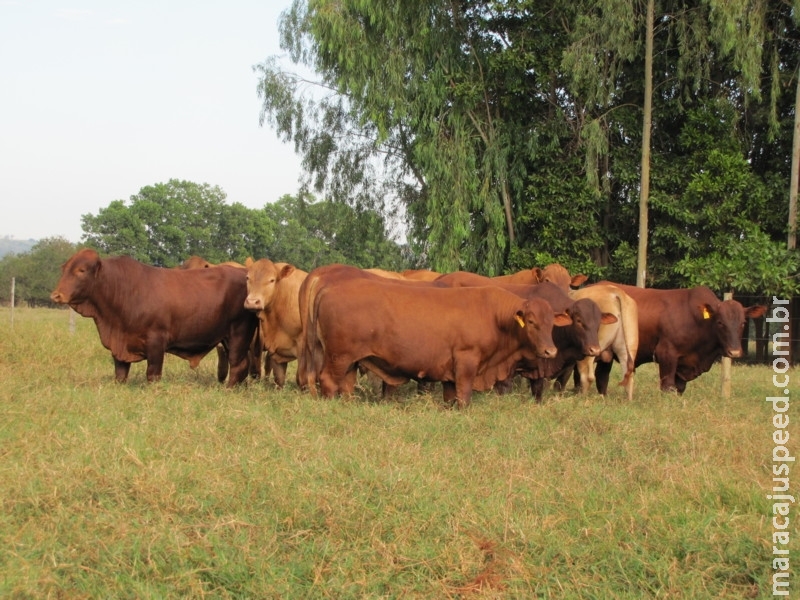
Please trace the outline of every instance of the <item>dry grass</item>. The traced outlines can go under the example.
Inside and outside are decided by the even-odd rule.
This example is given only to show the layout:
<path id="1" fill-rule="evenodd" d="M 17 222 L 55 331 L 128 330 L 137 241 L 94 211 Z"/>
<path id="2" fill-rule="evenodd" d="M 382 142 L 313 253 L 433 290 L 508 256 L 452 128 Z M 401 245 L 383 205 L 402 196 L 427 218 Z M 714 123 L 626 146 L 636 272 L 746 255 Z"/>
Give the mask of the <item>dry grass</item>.
<path id="1" fill-rule="evenodd" d="M 133 365 L 130 384 L 113 384 L 113 366 L 90 321 L 78 318 L 76 332 L 70 335 L 66 311 L 19 310 L 12 333 L 7 312 L 0 312 L 0 446 L 0 596 L 24 598 L 197 598 L 771 598 L 771 505 L 766 498 L 771 481 L 772 415 L 763 398 L 771 392 L 771 371 L 765 367 L 734 367 L 734 398 L 719 400 L 717 370 L 690 384 L 683 398 L 658 392 L 653 368 L 638 371 L 636 400 L 628 405 L 619 389 L 608 398 L 549 394 L 539 407 L 523 391 L 504 397 L 480 393 L 463 413 L 442 409 L 439 396 L 416 396 L 411 389 L 395 403 L 376 402 L 366 389 L 353 399 L 316 401 L 291 386 L 280 392 L 260 381 L 230 392 L 216 384 L 212 356 L 195 373 L 183 362 L 170 356 L 162 383 L 146 385 L 143 365 Z"/>

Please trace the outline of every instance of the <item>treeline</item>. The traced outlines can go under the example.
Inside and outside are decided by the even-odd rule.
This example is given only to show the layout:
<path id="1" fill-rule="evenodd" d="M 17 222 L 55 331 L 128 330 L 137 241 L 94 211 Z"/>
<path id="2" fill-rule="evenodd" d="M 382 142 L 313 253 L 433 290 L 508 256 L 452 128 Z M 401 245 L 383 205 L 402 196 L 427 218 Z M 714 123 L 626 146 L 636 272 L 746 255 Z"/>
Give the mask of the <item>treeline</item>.
<path id="1" fill-rule="evenodd" d="M 30 251 L 6 256 L 0 260 L 0 303 L 6 304 L 10 301 L 11 279 L 15 279 L 16 303 L 33 306 L 50 305 L 49 296 L 59 277 L 61 265 L 80 247 L 89 246 L 106 255 L 126 254 L 148 264 L 169 268 L 176 266 L 192 255 L 198 255 L 212 262 L 243 261 L 249 256 L 291 263 L 306 271 L 321 265 L 340 262 L 359 266 L 401 270 L 410 264 L 402 246 L 395 241 L 384 217 L 373 210 L 360 210 L 341 203 L 317 201 L 309 196 L 286 196 L 259 209 L 251 209 L 237 203 L 225 203 L 225 194 L 219 187 L 185 181 L 172 180 L 143 188 L 127 201 L 115 200 L 97 213 L 82 215 L 83 238 L 81 244 L 73 244 L 62 238 L 41 239 Z"/>
<path id="2" fill-rule="evenodd" d="M 311 182 L 330 197 L 361 205 L 396 203 L 408 214 L 409 245 L 438 271 L 464 269 L 491 275 L 558 261 L 574 272 L 634 283 L 636 270 L 646 95 L 645 50 L 649 38 L 653 45 L 647 286 L 672 287 L 704 282 L 717 291 L 790 294 L 797 291 L 797 252 L 787 250 L 789 190 L 800 40 L 795 3 L 715 0 L 578 0 L 569 4 L 553 0 L 389 2 L 357 2 L 353 0 L 295 0 L 280 22 L 282 46 L 292 64 L 273 56 L 258 67 L 264 120 L 300 151 Z M 317 73 L 316 86 L 294 73 L 295 67 Z M 648 3 L 654 8 L 652 36 L 646 27 Z"/>

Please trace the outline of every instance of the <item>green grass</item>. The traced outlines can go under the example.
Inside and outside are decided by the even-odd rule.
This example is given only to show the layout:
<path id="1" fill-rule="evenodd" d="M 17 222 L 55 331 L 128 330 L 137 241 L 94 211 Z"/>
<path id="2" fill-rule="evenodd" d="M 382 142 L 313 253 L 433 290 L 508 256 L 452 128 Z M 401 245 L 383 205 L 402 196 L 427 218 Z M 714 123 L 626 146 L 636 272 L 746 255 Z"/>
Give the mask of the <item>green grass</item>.
<path id="1" fill-rule="evenodd" d="M 412 386 L 394 402 L 380 402 L 364 387 L 353 399 L 315 400 L 290 385 L 282 392 L 260 381 L 229 391 L 216 384 L 213 352 L 195 372 L 183 361 L 169 356 L 161 383 L 147 385 L 143 363 L 133 365 L 129 384 L 114 384 L 112 363 L 90 320 L 78 318 L 72 334 L 67 311 L 18 309 L 12 332 L 7 308 L 0 317 L 0 598 L 771 598 L 771 489 L 772 413 L 764 398 L 773 392 L 770 367 L 733 366 L 733 398 L 719 399 L 719 367 L 689 385 L 684 397 L 659 393 L 652 364 L 638 370 L 636 397 L 630 405 L 616 386 L 609 397 L 546 393 L 544 405 L 533 404 L 523 386 L 513 395 L 475 394 L 472 406 L 461 412 L 442 408 L 440 394 L 416 396 Z M 793 507 L 791 536 L 799 536 Z"/>

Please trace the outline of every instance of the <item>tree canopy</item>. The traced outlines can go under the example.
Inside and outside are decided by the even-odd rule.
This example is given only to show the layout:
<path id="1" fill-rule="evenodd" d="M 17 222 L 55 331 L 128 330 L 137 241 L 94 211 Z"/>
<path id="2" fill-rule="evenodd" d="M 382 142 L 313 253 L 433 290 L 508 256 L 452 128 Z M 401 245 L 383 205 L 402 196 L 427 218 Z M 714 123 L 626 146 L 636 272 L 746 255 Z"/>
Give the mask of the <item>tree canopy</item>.
<path id="1" fill-rule="evenodd" d="M 557 261 L 588 274 L 632 282 L 635 276 L 644 94 L 645 1 L 637 0 L 583 0 L 566 4 L 550 0 L 401 2 L 345 0 L 295 0 L 280 22 L 281 39 L 292 65 L 287 67 L 274 56 L 257 66 L 263 119 L 285 139 L 293 141 L 315 188 L 357 206 L 395 207 L 406 212 L 410 248 L 437 270 L 467 269 L 490 274 Z M 793 2 L 664 0 L 655 3 L 650 194 L 648 285 L 678 286 L 700 281 L 714 285 L 734 285 L 731 278 L 712 276 L 709 261 L 719 266 L 759 240 L 776 244 L 786 239 L 795 80 L 800 62 L 800 38 Z M 799 284 L 789 270 L 797 255 L 769 246 L 778 268 L 757 260 L 749 265 L 760 273 L 737 283 L 739 291 L 762 292 L 766 281 L 783 281 L 770 292 L 791 293 Z"/>
<path id="2" fill-rule="evenodd" d="M 171 181 L 144 187 L 128 201 L 115 200 L 96 214 L 83 215 L 84 242 L 106 254 L 126 254 L 148 264 L 166 267 L 176 266 L 193 254 L 212 262 L 243 261 L 249 256 L 291 263 L 306 270 L 331 262 L 344 262 L 365 267 L 379 266 L 390 269 L 402 266 L 401 249 L 393 240 L 383 216 L 371 209 L 357 209 L 342 203 L 319 201 L 306 193 L 295 197 L 288 195 L 260 209 L 251 209 L 237 203 L 230 205 L 225 202 L 225 194 L 220 188 L 186 181 Z"/>
<path id="3" fill-rule="evenodd" d="M 317 200 L 309 194 L 287 195 L 259 209 L 251 209 L 237 203 L 227 205 L 224 193 L 219 187 L 185 181 L 172 180 L 143 188 L 128 201 L 114 200 L 95 214 L 82 215 L 84 234 L 81 245 L 73 244 L 62 238 L 50 238 L 38 241 L 29 251 L 0 257 L 0 280 L 8 282 L 0 291 L 0 302 L 7 303 L 10 298 L 10 281 L 15 278 L 17 303 L 25 302 L 31 305 L 50 305 L 49 297 L 60 275 L 60 267 L 81 246 L 93 247 L 105 255 L 127 255 L 154 266 L 175 267 L 193 254 L 213 262 L 235 261 L 243 263 L 248 256 L 290 263 L 306 271 L 325 264 L 340 262 L 365 268 L 376 267 L 392 270 L 403 270 L 411 265 L 407 249 L 397 242 L 384 216 L 372 209 L 357 209 L 346 204 Z"/>

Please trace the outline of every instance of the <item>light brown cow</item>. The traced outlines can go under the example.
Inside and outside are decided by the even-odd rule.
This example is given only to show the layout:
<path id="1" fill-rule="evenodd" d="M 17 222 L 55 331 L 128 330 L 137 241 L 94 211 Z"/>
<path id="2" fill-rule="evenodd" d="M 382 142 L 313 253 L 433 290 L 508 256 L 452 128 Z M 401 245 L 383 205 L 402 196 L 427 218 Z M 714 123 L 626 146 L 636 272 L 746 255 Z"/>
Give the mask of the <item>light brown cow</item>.
<path id="1" fill-rule="evenodd" d="M 623 368 L 624 376 L 620 385 L 626 389 L 628 401 L 632 401 L 634 384 L 635 362 L 639 344 L 638 323 L 638 309 L 635 301 L 619 287 L 606 284 L 599 284 L 571 292 L 570 296 L 576 300 L 586 298 L 593 300 L 603 313 L 613 314 L 617 319 L 615 323 L 601 324 L 598 333 L 601 353 L 597 359 L 608 363 L 615 358 Z M 576 363 L 580 379 L 580 388 L 583 393 L 587 393 L 591 384 L 596 381 L 595 374 L 595 356 L 588 356 Z M 607 380 L 604 387 L 597 381 L 599 392 L 604 395 L 607 393 Z"/>
<path id="2" fill-rule="evenodd" d="M 537 267 L 512 274 L 492 277 L 488 277 L 465 271 L 460 271 L 444 274 L 436 278 L 437 282 L 453 287 L 460 287 L 490 285 L 534 285 L 544 282 L 550 282 L 567 292 L 573 287 L 577 287 L 583 284 L 588 278 L 583 274 L 570 276 L 567 270 L 559 264 L 554 263 L 542 269 Z"/>
<path id="3" fill-rule="evenodd" d="M 302 331 L 298 297 L 300 287 L 308 274 L 288 263 L 275 263 L 265 258 L 254 261 L 249 257 L 245 265 L 247 269 L 247 295 L 244 306 L 258 314 L 262 346 L 269 354 L 275 382 L 281 388 L 285 383 L 287 364 L 298 357 L 300 336 Z"/>
<path id="4" fill-rule="evenodd" d="M 571 287 L 577 288 L 586 282 L 588 278 L 582 274 L 570 275 L 566 268 L 556 262 L 545 267 L 541 272 L 541 282 L 551 282 L 569 292 Z"/>

